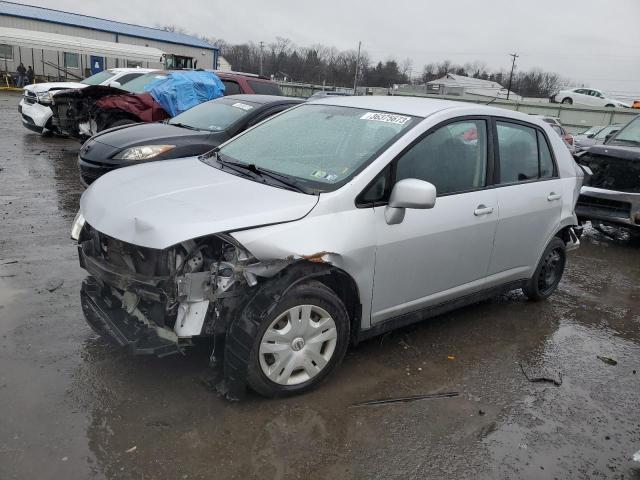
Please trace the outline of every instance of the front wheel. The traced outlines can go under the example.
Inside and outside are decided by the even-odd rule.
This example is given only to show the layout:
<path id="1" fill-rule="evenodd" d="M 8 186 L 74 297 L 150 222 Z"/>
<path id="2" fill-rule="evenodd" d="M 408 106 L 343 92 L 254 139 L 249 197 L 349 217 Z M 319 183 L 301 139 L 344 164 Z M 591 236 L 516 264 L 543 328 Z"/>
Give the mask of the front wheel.
<path id="1" fill-rule="evenodd" d="M 546 248 L 536 269 L 533 276 L 522 290 L 528 298 L 533 301 L 540 301 L 546 299 L 556 290 L 564 271 L 566 263 L 566 247 L 564 242 L 558 237 L 554 237 Z"/>
<path id="2" fill-rule="evenodd" d="M 562 99 L 562 104 L 573 104 L 573 100 L 569 97 Z"/>
<path id="3" fill-rule="evenodd" d="M 324 380 L 341 361 L 347 349 L 349 338 L 349 321 L 347 312 L 340 298 L 331 290 L 321 283 L 315 281 L 296 286 L 281 299 L 275 309 L 262 320 L 252 346 L 248 364 L 247 381 L 250 387 L 257 392 L 268 397 L 277 397 L 301 393 L 311 390 Z"/>

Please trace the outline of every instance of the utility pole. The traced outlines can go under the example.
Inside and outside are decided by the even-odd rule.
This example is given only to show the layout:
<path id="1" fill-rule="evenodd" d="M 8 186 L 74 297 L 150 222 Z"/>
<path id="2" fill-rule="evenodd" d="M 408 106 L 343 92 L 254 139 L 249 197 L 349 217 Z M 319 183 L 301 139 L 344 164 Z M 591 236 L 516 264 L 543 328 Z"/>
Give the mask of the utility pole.
<path id="1" fill-rule="evenodd" d="M 260 48 L 260 53 L 259 72 L 260 76 L 264 75 L 263 74 L 263 52 L 264 42 L 262 41 L 259 42 Z"/>
<path id="2" fill-rule="evenodd" d="M 507 99 L 508 101 L 509 97 L 512 85 L 512 79 L 515 66 L 516 59 L 520 56 L 514 52 L 513 54 L 509 54 L 509 56 L 513 57 L 512 66 L 509 79 L 508 90 L 507 95 Z"/>
<path id="3" fill-rule="evenodd" d="M 354 84 L 353 92 L 354 96 L 357 95 L 357 87 L 359 68 L 361 49 L 361 41 L 359 41 L 359 44 L 357 57 L 355 69 Z"/>

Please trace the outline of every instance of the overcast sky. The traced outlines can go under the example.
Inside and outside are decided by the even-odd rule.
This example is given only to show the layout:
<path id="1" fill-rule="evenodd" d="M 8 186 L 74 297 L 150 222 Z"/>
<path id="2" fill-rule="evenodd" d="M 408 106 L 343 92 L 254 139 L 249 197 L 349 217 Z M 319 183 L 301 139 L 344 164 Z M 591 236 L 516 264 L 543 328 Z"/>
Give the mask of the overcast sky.
<path id="1" fill-rule="evenodd" d="M 373 60 L 412 58 L 414 63 L 413 72 L 417 74 L 424 64 L 449 59 L 456 63 L 478 60 L 486 63 L 491 68 L 509 68 L 511 59 L 509 53 L 518 52 L 517 67 L 524 70 L 540 67 L 595 88 L 601 88 L 614 93 L 640 94 L 640 0 L 386 0 L 328 0 L 318 3 L 288 0 L 245 0 L 220 2 L 208 0 L 25 0 L 25 3 L 149 26 L 172 24 L 185 28 L 188 32 L 224 39 L 232 43 L 274 41 L 276 36 L 289 38 L 298 45 L 307 46 L 319 43 L 341 49 L 356 49 L 359 39 Z"/>

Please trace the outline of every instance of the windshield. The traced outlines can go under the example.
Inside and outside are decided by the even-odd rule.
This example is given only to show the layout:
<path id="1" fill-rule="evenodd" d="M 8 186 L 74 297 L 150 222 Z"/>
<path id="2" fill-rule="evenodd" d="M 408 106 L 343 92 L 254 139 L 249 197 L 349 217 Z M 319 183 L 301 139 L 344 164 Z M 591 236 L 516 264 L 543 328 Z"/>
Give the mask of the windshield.
<path id="1" fill-rule="evenodd" d="M 110 78 L 114 76 L 114 74 L 107 70 L 104 70 L 100 72 L 85 79 L 79 82 L 88 85 L 99 85 L 101 84 Z"/>
<path id="2" fill-rule="evenodd" d="M 610 140 L 609 145 L 627 145 L 629 144 L 640 145 L 640 116 L 638 116 L 618 132 L 613 139 Z"/>
<path id="3" fill-rule="evenodd" d="M 594 138 L 599 139 L 603 139 L 609 134 L 613 131 L 621 129 L 619 125 L 611 125 L 609 126 L 604 128 L 597 134 L 596 134 Z"/>
<path id="4" fill-rule="evenodd" d="M 225 145 L 219 152 L 221 158 L 250 165 L 283 174 L 321 191 L 335 190 L 367 164 L 384 147 L 396 139 L 417 122 L 415 117 L 336 106 L 307 104 L 290 110 L 245 133 Z"/>
<path id="5" fill-rule="evenodd" d="M 144 93 L 144 87 L 150 83 L 157 80 L 166 78 L 166 75 L 159 73 L 150 73 L 138 77 L 120 86 L 120 88 L 124 90 L 128 91 L 132 93 Z"/>
<path id="6" fill-rule="evenodd" d="M 593 126 L 586 131 L 581 134 L 582 135 L 586 136 L 590 135 L 594 135 L 601 131 L 604 127 L 602 126 Z"/>
<path id="7" fill-rule="evenodd" d="M 200 104 L 172 118 L 168 123 L 171 124 L 181 124 L 197 129 L 213 131 L 215 132 L 224 130 L 247 115 L 258 106 L 250 102 L 233 100 L 234 99 L 218 99 Z"/>

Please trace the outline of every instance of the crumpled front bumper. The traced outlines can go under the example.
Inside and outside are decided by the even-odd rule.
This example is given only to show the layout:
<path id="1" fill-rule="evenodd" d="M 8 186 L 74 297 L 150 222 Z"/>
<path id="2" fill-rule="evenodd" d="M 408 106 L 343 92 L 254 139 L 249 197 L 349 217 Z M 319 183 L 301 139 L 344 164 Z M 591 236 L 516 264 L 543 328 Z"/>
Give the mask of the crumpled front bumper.
<path id="1" fill-rule="evenodd" d="M 50 107 L 42 105 L 38 103 L 28 103 L 21 99 L 19 106 L 19 111 L 22 117 L 22 122 L 25 127 L 33 131 L 40 133 L 46 128 L 48 123 L 52 116 L 52 111 Z"/>
<path id="2" fill-rule="evenodd" d="M 83 281 L 81 289 L 81 304 L 85 318 L 94 331 L 119 346 L 125 347 L 135 354 L 140 355 L 154 355 L 161 357 L 182 352 L 177 342 L 161 337 L 155 329 L 145 324 L 119 306 L 109 306 L 101 294 L 101 287 L 97 280 L 92 277 L 88 277 Z"/>

